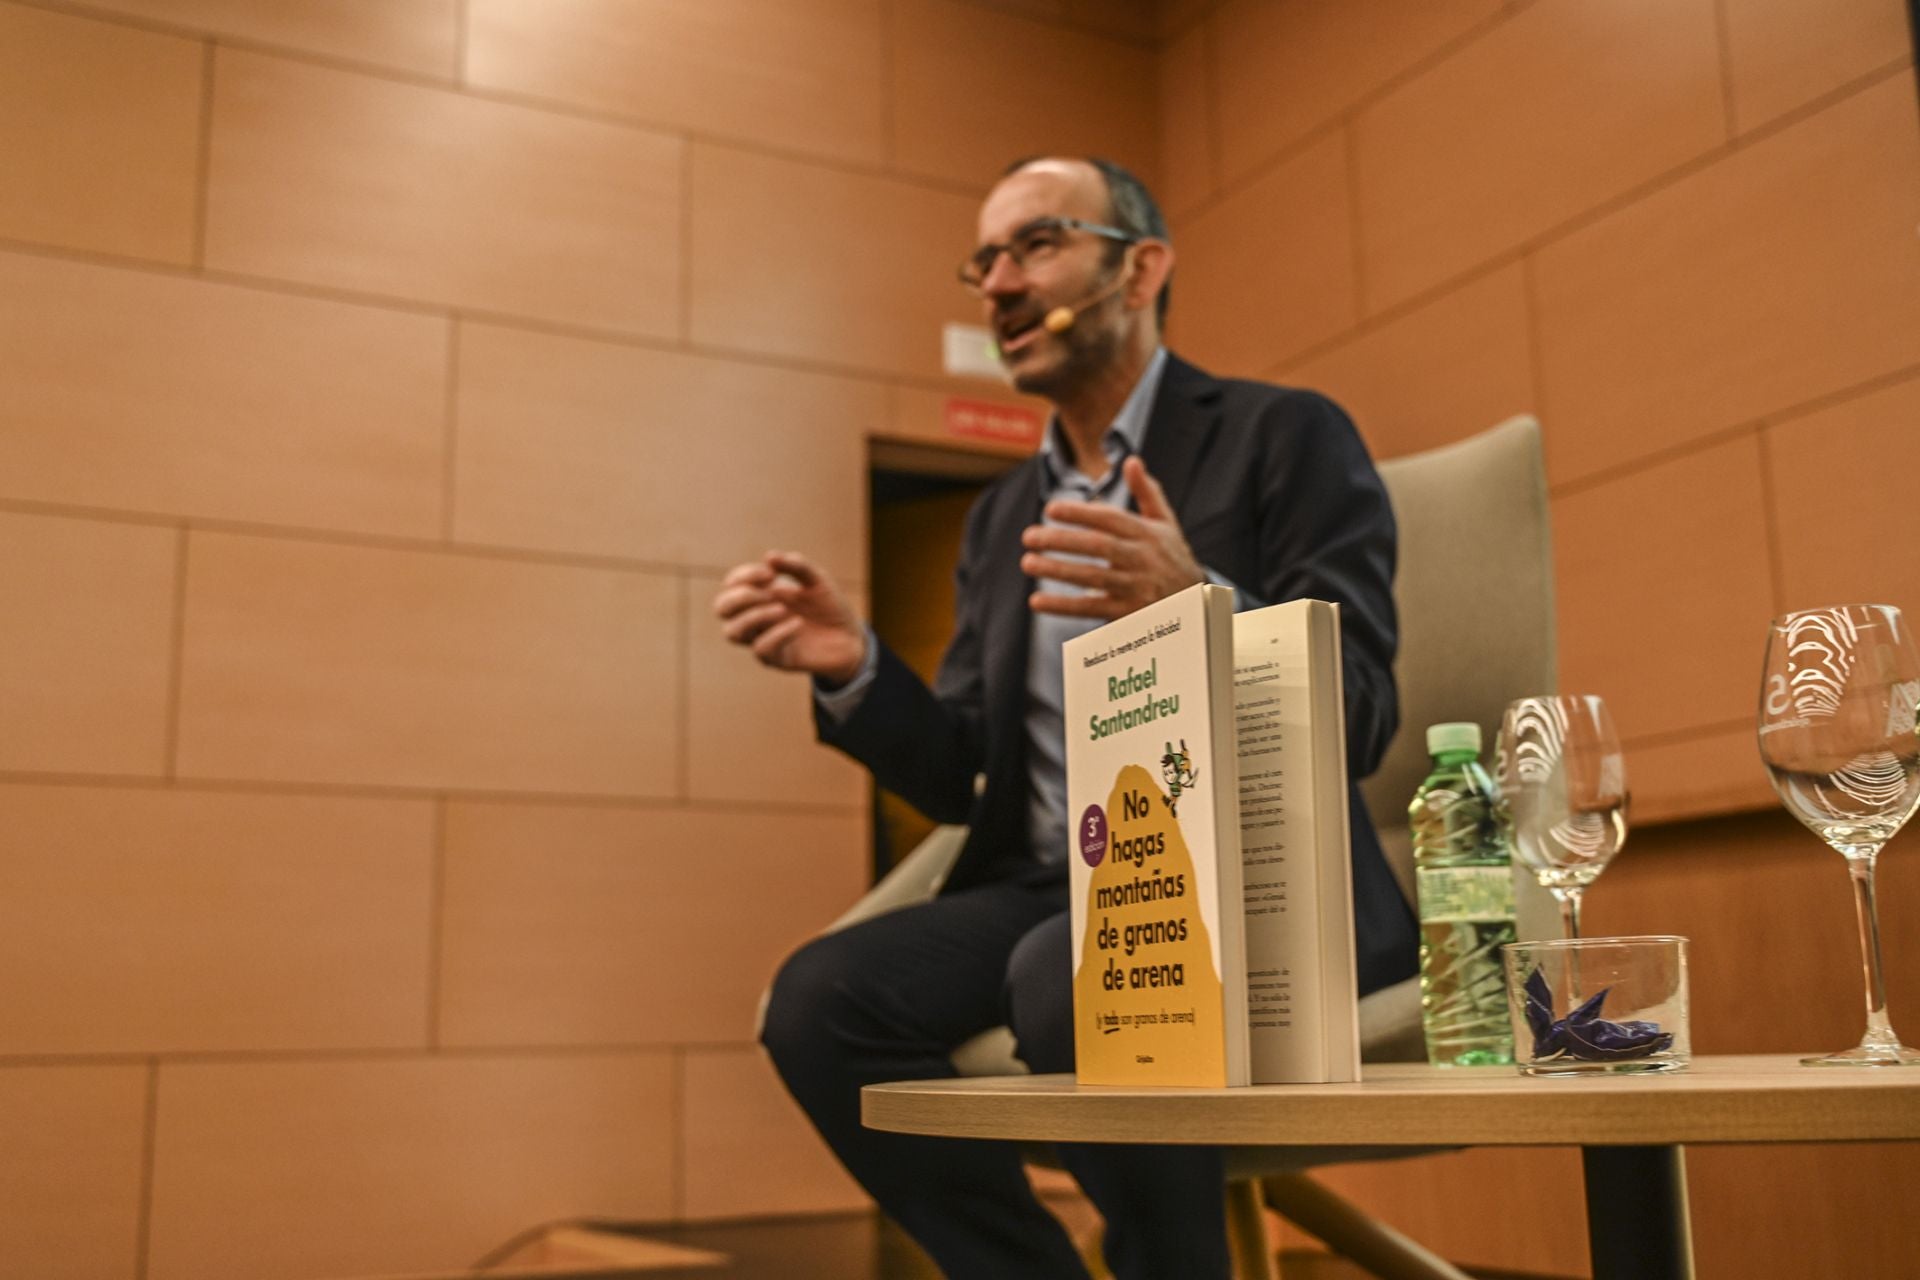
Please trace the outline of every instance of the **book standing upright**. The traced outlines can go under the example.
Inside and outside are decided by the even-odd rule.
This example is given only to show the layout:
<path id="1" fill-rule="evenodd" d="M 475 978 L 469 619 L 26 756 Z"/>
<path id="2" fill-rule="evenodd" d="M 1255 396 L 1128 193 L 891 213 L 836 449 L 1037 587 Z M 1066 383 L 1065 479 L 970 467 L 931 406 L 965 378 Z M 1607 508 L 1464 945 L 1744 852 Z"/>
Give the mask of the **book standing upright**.
<path id="1" fill-rule="evenodd" d="M 1067 642 L 1064 653 L 1077 1076 L 1083 1083 L 1229 1086 L 1257 1082 L 1357 1079 L 1358 1069 L 1337 608 L 1304 600 L 1234 617 L 1230 590 L 1201 584 Z"/>

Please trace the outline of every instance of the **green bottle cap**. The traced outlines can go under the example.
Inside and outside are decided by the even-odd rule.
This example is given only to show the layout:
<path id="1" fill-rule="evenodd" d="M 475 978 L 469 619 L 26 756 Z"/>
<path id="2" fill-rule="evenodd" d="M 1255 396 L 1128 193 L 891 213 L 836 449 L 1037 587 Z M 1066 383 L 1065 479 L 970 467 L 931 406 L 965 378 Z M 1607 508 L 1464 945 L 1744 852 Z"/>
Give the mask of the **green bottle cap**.
<path id="1" fill-rule="evenodd" d="M 1430 754 L 1437 755 L 1444 753 L 1468 751 L 1478 754 L 1482 744 L 1482 734 L 1479 724 L 1470 722 L 1448 722 L 1431 725 L 1426 734 L 1427 747 Z"/>

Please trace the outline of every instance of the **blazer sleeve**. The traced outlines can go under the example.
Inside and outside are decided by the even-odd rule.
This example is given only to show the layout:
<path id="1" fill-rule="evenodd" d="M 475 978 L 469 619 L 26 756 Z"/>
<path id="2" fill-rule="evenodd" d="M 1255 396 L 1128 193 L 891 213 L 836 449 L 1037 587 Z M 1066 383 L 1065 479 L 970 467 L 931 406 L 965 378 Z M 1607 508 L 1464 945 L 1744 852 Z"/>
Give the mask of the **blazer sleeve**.
<path id="1" fill-rule="evenodd" d="M 1259 578 L 1252 594 L 1270 603 L 1310 597 L 1340 604 L 1349 775 L 1355 780 L 1370 775 L 1378 766 L 1399 724 L 1399 709 L 1392 667 L 1397 645 L 1397 619 L 1392 589 L 1396 560 L 1396 526 L 1386 490 L 1350 417 L 1333 401 L 1310 391 L 1288 390 L 1268 404 L 1262 426 L 1257 530 Z"/>

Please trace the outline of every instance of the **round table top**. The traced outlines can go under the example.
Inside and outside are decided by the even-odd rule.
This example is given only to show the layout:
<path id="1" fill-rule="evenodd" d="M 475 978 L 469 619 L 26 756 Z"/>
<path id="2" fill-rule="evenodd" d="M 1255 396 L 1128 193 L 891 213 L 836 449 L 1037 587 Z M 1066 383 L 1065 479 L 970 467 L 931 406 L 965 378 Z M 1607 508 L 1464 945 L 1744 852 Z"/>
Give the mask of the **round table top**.
<path id="1" fill-rule="evenodd" d="M 1421 1064 L 1368 1064 L 1359 1083 L 1253 1086 L 1234 1089 L 1084 1086 L 1065 1075 L 964 1078 L 882 1084 L 863 1089 L 863 1120 L 869 1127 L 900 1132 L 1037 1141 L 1086 1141 L 1319 1146 L 1636 1145 L 1920 1139 L 1920 1067 L 1859 1068 L 1803 1067 L 1795 1056 L 1696 1057 L 1687 1071 L 1641 1075 L 1527 1077 L 1510 1068 L 1437 1068 Z"/>

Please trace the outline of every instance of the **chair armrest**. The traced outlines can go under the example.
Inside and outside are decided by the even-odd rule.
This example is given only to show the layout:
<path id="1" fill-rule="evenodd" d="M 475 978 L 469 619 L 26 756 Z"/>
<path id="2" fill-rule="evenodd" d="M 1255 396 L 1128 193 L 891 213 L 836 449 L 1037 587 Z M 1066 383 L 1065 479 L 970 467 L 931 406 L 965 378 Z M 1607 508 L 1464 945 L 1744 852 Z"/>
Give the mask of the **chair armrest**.
<path id="1" fill-rule="evenodd" d="M 1358 1007 L 1362 1062 L 1418 1062 L 1427 1059 L 1421 1011 L 1419 978 L 1415 976 L 1371 993 L 1360 1000 Z"/>
<path id="2" fill-rule="evenodd" d="M 937 894 L 966 840 L 968 829 L 965 825 L 944 825 L 938 827 L 845 912 L 821 932 L 831 933 L 891 911 L 929 901 Z"/>

